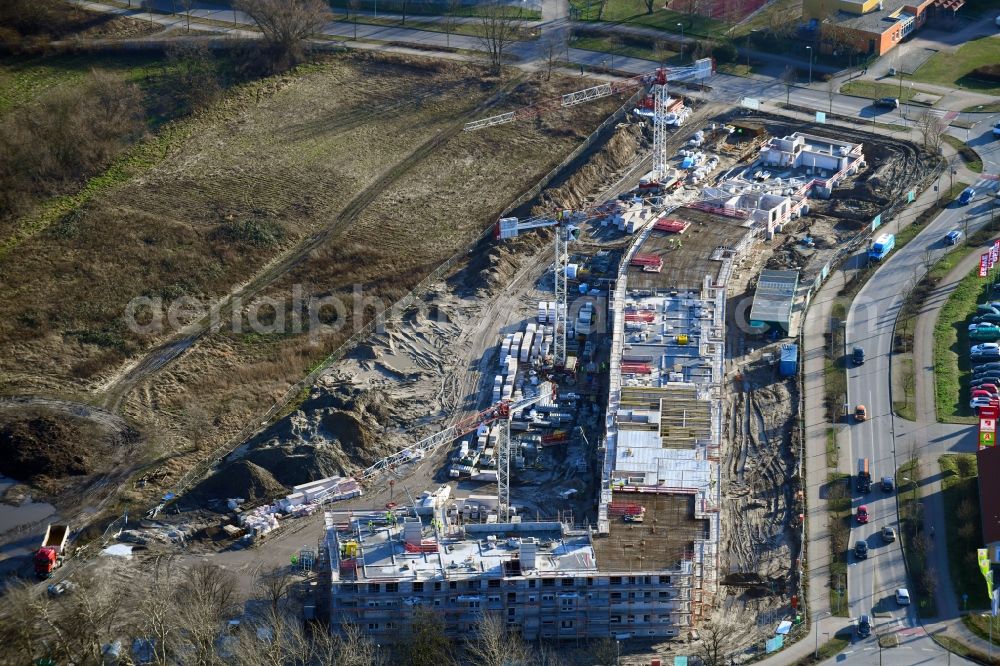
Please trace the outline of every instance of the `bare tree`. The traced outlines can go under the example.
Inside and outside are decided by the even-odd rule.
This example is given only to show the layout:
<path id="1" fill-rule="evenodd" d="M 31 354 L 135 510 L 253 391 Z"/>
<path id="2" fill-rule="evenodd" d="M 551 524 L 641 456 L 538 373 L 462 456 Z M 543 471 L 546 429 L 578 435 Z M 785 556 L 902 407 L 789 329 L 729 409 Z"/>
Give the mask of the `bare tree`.
<path id="1" fill-rule="evenodd" d="M 414 613 L 407 630 L 401 634 L 394 650 L 396 658 L 412 666 L 449 666 L 455 663 L 452 653 L 451 641 L 444 635 L 444 623 L 441 617 L 432 610 L 420 608 Z"/>
<path id="2" fill-rule="evenodd" d="M 495 613 L 488 613 L 483 616 L 478 625 L 476 640 L 469 643 L 466 650 L 473 662 L 482 666 L 506 666 L 510 664 L 527 664 L 533 661 L 532 649 L 523 641 L 519 635 L 509 630 L 505 618 Z"/>
<path id="3" fill-rule="evenodd" d="M 653 52 L 657 63 L 664 64 L 672 53 L 669 44 L 664 40 L 656 40 L 654 43 Z"/>
<path id="4" fill-rule="evenodd" d="M 610 637 L 597 641 L 593 648 L 592 654 L 596 664 L 614 664 L 618 662 L 620 654 L 619 647 L 616 640 Z"/>
<path id="5" fill-rule="evenodd" d="M 354 33 L 353 38 L 356 42 L 357 38 L 357 33 L 358 15 L 359 13 L 361 0 L 348 0 L 348 7 L 354 11 L 354 17 L 353 21 L 354 27 Z"/>
<path id="6" fill-rule="evenodd" d="M 599 4 L 599 10 L 597 20 L 602 21 L 604 20 L 604 16 L 609 0 L 598 0 Z"/>
<path id="7" fill-rule="evenodd" d="M 550 80 L 554 67 L 558 60 L 560 54 L 564 52 L 567 44 L 566 40 L 566 36 L 564 32 L 558 31 L 546 37 L 544 45 L 544 49 L 547 67 L 546 80 Z"/>
<path id="8" fill-rule="evenodd" d="M 786 88 L 786 106 L 790 106 L 790 91 L 797 80 L 797 75 L 794 67 L 790 65 L 786 65 L 783 73 L 781 79 Z"/>
<path id="9" fill-rule="evenodd" d="M 309 37 L 319 32 L 325 24 L 333 18 L 328 6 L 323 0 L 234 0 L 234 6 L 248 14 L 262 32 L 266 43 L 276 54 L 283 64 L 289 64 L 300 56 L 302 46 Z"/>
<path id="10" fill-rule="evenodd" d="M 698 649 L 698 653 L 704 666 L 726 666 L 726 653 L 730 647 L 730 637 L 733 632 L 732 628 L 710 621 L 701 632 L 701 643 Z"/>
<path id="11" fill-rule="evenodd" d="M 362 630 L 359 626 L 352 624 L 341 624 L 339 634 L 332 636 L 331 652 L 333 656 L 330 660 L 319 662 L 331 666 L 380 666 L 387 663 L 386 656 L 379 646 L 374 643 Z"/>
<path id="12" fill-rule="evenodd" d="M 517 36 L 521 21 L 518 13 L 511 13 L 508 6 L 496 0 L 481 6 L 481 14 L 479 23 L 480 31 L 480 40 L 489 56 L 491 65 L 495 71 L 500 72 L 503 64 L 505 52 Z"/>
<path id="13" fill-rule="evenodd" d="M 140 0 L 140 8 L 145 9 L 148 13 L 150 25 L 153 25 L 153 11 L 155 7 L 155 0 Z"/>
<path id="14" fill-rule="evenodd" d="M 447 5 L 447 12 L 444 18 L 444 27 L 446 35 L 446 46 L 450 48 L 450 36 L 457 28 L 459 17 L 459 12 L 462 6 L 462 0 L 448 0 Z"/>
<path id="15" fill-rule="evenodd" d="M 829 105 L 829 113 L 833 114 L 833 101 L 835 96 L 837 92 L 837 85 L 834 78 L 832 76 L 826 83 L 826 89 L 828 97 Z"/>
<path id="16" fill-rule="evenodd" d="M 399 0 L 402 17 L 401 24 L 405 26 L 406 17 L 409 0 Z"/>
<path id="17" fill-rule="evenodd" d="M 276 566 L 266 569 L 259 569 L 255 572 L 253 584 L 255 596 L 268 604 L 273 615 L 277 615 L 284 600 L 288 597 L 294 579 L 288 567 Z"/>
<path id="18" fill-rule="evenodd" d="M 624 47 L 624 42 L 621 36 L 612 33 L 607 39 L 609 48 L 608 51 L 611 57 L 611 64 L 610 69 L 614 72 L 614 61 L 615 55 L 620 55 Z"/>
<path id="19" fill-rule="evenodd" d="M 934 154 L 940 154 L 945 129 L 944 125 L 937 116 L 933 115 L 928 111 L 926 111 L 917 118 L 916 127 L 921 134 L 923 146 L 929 151 Z"/>
<path id="20" fill-rule="evenodd" d="M 646 14 L 653 14 L 655 5 L 657 0 L 643 0 L 646 7 Z"/>
<path id="21" fill-rule="evenodd" d="M 185 12 L 187 25 L 185 30 L 190 34 L 191 28 L 191 11 L 194 4 L 194 0 L 181 0 L 181 4 Z"/>

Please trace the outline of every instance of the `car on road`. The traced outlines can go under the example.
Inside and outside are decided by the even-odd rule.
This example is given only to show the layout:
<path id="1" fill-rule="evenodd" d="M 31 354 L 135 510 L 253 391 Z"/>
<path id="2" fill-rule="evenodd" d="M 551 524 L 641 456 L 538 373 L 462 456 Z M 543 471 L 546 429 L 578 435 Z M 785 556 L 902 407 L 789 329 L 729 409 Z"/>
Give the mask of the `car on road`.
<path id="1" fill-rule="evenodd" d="M 900 588 L 895 591 L 895 596 L 897 604 L 904 606 L 910 604 L 910 596 L 908 590 L 905 588 Z"/>
<path id="2" fill-rule="evenodd" d="M 864 524 L 868 523 L 870 518 L 867 507 L 866 505 L 860 505 L 856 512 L 856 519 L 859 524 Z"/>
<path id="3" fill-rule="evenodd" d="M 864 364 L 865 358 L 865 353 L 863 348 L 859 346 L 855 346 L 852 351 L 852 360 L 855 366 Z"/>
<path id="4" fill-rule="evenodd" d="M 896 541 L 896 534 L 894 529 L 889 526 L 884 526 L 881 531 L 881 535 L 884 542 L 889 543 Z"/>
<path id="5" fill-rule="evenodd" d="M 963 233 L 959 230 L 952 230 L 946 235 L 944 240 L 947 245 L 957 245 L 961 239 Z"/>
<path id="6" fill-rule="evenodd" d="M 870 615 L 862 614 L 859 618 L 857 626 L 857 632 L 859 636 L 863 638 L 869 636 L 871 632 L 872 626 Z"/>
<path id="7" fill-rule="evenodd" d="M 854 413 L 854 417 L 857 422 L 863 422 L 867 420 L 867 411 L 865 406 L 861 404 L 857 405 Z"/>
<path id="8" fill-rule="evenodd" d="M 967 205 L 973 200 L 976 195 L 976 190 L 971 187 L 966 187 L 960 194 L 957 202 L 961 205 Z"/>
<path id="9" fill-rule="evenodd" d="M 884 97 L 878 99 L 874 101 L 873 105 L 878 108 L 884 108 L 897 109 L 899 106 L 899 99 L 891 97 Z"/>
<path id="10" fill-rule="evenodd" d="M 993 125 L 992 132 L 994 137 L 1000 137 L 1000 122 L 998 122 Z M 1000 26 L 1000 16 L 997 19 L 997 25 Z"/>
<path id="11" fill-rule="evenodd" d="M 892 492 L 894 489 L 894 482 L 892 476 L 883 476 L 881 480 L 881 487 L 884 492 Z"/>
<path id="12" fill-rule="evenodd" d="M 858 540 L 855 544 L 854 551 L 855 557 L 858 559 L 867 559 L 868 553 L 868 546 L 866 541 L 862 540 Z"/>

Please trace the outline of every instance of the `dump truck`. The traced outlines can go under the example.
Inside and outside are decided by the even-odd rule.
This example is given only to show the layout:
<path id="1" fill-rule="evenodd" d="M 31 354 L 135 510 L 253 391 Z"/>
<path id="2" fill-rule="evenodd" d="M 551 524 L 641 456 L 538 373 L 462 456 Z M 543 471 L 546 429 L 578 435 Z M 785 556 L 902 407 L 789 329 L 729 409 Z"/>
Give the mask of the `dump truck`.
<path id="1" fill-rule="evenodd" d="M 68 525 L 49 524 L 47 528 L 41 547 L 35 553 L 33 558 L 36 575 L 42 579 L 50 577 L 54 569 L 58 567 L 61 563 L 69 533 Z"/>

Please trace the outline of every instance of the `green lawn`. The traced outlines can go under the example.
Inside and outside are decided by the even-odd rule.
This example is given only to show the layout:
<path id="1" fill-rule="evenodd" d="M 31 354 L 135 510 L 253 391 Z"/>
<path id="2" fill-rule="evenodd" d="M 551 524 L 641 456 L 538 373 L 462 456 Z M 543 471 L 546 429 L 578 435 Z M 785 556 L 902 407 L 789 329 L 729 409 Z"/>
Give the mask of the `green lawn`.
<path id="1" fill-rule="evenodd" d="M 445 16 L 449 15 L 470 17 L 482 15 L 486 8 L 481 5 L 459 5 L 455 6 L 446 1 L 434 2 L 415 2 L 411 0 L 358 0 L 358 10 L 369 12 L 380 12 L 396 14 L 401 14 L 404 7 L 407 15 L 422 15 Z M 508 5 L 505 9 L 509 15 L 522 17 L 527 20 L 536 20 L 541 18 L 541 12 L 537 10 L 527 10 Z M 348 9 L 353 12 L 354 8 L 350 7 L 349 0 L 330 0 L 329 3 L 335 14 Z"/>
<path id="2" fill-rule="evenodd" d="M 831 611 L 834 616 L 848 616 L 849 610 L 846 602 L 847 580 L 847 570 L 850 545 L 850 522 L 852 515 L 851 500 L 850 475 L 838 472 L 829 473 L 825 493 L 829 523 L 831 555 L 829 589 Z"/>
<path id="3" fill-rule="evenodd" d="M 155 55 L 139 53 L 117 55 L 64 55 L 47 57 L 29 56 L 8 57 L 0 59 L 0 115 L 34 101 L 47 91 L 62 85 L 80 81 L 93 69 L 101 69 L 124 74 L 127 79 L 139 83 L 144 82 L 148 76 L 161 76 L 165 70 L 162 58 Z M 151 66 L 156 71 L 148 71 Z"/>
<path id="4" fill-rule="evenodd" d="M 652 14 L 648 14 L 644 0 L 612 0 L 607 3 L 603 16 L 599 17 L 600 3 L 596 0 L 570 0 L 571 11 L 579 12 L 579 21 L 601 21 L 649 27 L 669 32 L 702 37 L 718 37 L 724 34 L 728 28 L 727 24 L 699 15 L 691 15 L 657 7 Z M 677 24 L 682 23 L 683 30 Z"/>
<path id="5" fill-rule="evenodd" d="M 1000 94 L 1000 83 L 973 79 L 968 76 L 978 66 L 1000 62 L 1000 38 L 989 36 L 967 42 L 954 53 L 940 52 L 931 57 L 913 76 L 913 80 L 959 87 L 983 93 L 996 95 Z"/>
<path id="6" fill-rule="evenodd" d="M 637 40 L 617 38 L 609 36 L 574 36 L 569 44 L 573 48 L 609 53 L 609 67 L 611 63 L 610 55 L 638 58 L 664 63 L 677 57 L 679 53 L 664 48 L 649 44 L 647 40 Z"/>
<path id="7" fill-rule="evenodd" d="M 410 29 L 447 33 L 477 37 L 483 35 L 483 26 L 478 22 L 459 22 L 448 24 L 446 19 L 441 17 L 432 18 L 424 17 L 408 17 L 404 23 L 400 18 L 393 18 L 375 17 L 368 15 L 357 15 L 356 20 L 359 25 L 376 25 L 390 27 L 403 27 Z M 517 29 L 515 39 L 519 41 L 527 41 L 538 38 L 538 29 L 531 23 Z M 356 16 L 352 13 L 348 22 L 354 23 Z"/>
<path id="8" fill-rule="evenodd" d="M 991 617 L 987 615 L 985 618 L 981 612 L 970 612 L 962 618 L 963 623 L 968 629 L 981 638 L 988 641 L 992 637 L 993 646 L 1000 645 L 1000 618 L 992 618 L 992 632 L 990 627 Z M 1000 658 L 994 657 L 994 663 L 1000 662 Z M 993 654 L 997 654 L 996 649 Z M 982 581 L 981 575 L 979 580 Z"/>
<path id="9" fill-rule="evenodd" d="M 986 301 L 985 280 L 978 277 L 978 266 L 958 284 L 942 309 L 935 327 L 934 362 L 936 408 L 938 421 L 952 423 L 976 423 L 975 417 L 968 406 L 969 396 L 968 384 L 963 380 L 970 370 L 969 353 L 969 340 L 967 326 L 977 304 Z"/>
<path id="10" fill-rule="evenodd" d="M 939 463 L 942 475 L 942 493 L 946 515 L 954 518 L 945 522 L 947 540 L 934 542 L 948 548 L 949 569 L 955 592 L 960 604 L 962 592 L 968 594 L 968 609 L 987 609 L 989 604 L 985 583 L 978 567 L 976 551 L 982 544 L 978 489 L 978 474 L 975 454 L 950 454 L 939 457 Z"/>
<path id="11" fill-rule="evenodd" d="M 922 471 L 916 459 L 910 459 L 899 466 L 896 472 L 897 502 L 900 524 L 899 535 L 910 578 L 910 592 L 917 601 L 917 612 L 919 617 L 935 617 L 937 610 L 934 587 L 927 586 L 936 574 L 933 568 L 927 568 L 927 540 L 924 535 L 921 504 L 918 485 L 922 477 Z"/>
<path id="12" fill-rule="evenodd" d="M 960 139 L 949 134 L 942 134 L 942 139 L 951 146 L 959 151 L 959 155 L 967 167 L 972 171 L 976 173 L 981 173 L 983 169 L 983 163 L 981 158 L 975 150 L 970 147 Z"/>
<path id="13" fill-rule="evenodd" d="M 922 93 L 933 94 L 928 91 L 912 88 L 905 84 L 901 90 L 898 84 L 869 81 L 852 81 L 841 86 L 840 90 L 842 94 L 871 99 L 886 97 L 898 98 L 902 102 L 910 102 L 913 95 Z"/>

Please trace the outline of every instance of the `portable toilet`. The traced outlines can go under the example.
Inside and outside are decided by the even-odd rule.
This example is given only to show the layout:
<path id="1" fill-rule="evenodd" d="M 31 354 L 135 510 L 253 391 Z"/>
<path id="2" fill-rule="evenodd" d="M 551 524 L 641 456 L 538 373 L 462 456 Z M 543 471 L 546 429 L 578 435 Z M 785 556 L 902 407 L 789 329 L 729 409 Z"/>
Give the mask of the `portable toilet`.
<path id="1" fill-rule="evenodd" d="M 779 368 L 779 372 L 781 376 L 787 377 L 797 375 L 798 348 L 796 344 L 788 344 L 781 345 Z"/>

